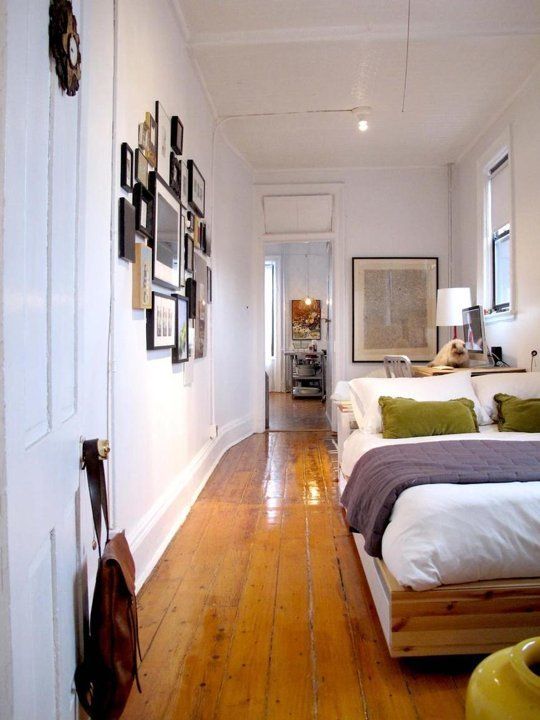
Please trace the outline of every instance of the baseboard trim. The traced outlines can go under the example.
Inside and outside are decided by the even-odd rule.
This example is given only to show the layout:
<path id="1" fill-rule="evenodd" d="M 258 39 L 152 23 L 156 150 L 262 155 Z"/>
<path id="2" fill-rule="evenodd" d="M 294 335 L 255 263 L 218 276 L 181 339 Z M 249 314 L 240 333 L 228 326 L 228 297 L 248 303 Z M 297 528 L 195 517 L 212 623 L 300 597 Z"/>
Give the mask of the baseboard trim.
<path id="1" fill-rule="evenodd" d="M 253 418 L 249 416 L 231 422 L 221 427 L 218 437 L 214 440 L 209 440 L 193 458 L 189 464 L 142 518 L 133 530 L 127 533 L 137 569 L 137 591 L 144 584 L 174 536 L 185 520 L 192 506 L 218 463 L 227 450 L 254 432 Z"/>

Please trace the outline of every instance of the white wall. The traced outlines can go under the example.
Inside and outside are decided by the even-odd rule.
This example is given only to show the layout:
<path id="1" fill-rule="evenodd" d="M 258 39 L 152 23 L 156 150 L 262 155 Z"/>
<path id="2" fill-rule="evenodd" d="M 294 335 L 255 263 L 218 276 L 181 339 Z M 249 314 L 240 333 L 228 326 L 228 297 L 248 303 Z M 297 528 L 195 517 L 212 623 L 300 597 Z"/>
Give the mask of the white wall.
<path id="1" fill-rule="evenodd" d="M 217 135 L 215 188 L 212 181 L 214 117 L 184 44 L 177 17 L 170 0 L 120 0 L 118 4 L 117 35 L 118 58 L 116 89 L 116 161 L 120 155 L 121 141 L 137 146 L 137 128 L 147 110 L 154 111 L 154 102 L 159 99 L 169 115 L 178 114 L 184 125 L 184 158 L 194 158 L 206 181 L 206 211 L 211 222 L 214 190 L 218 198 L 213 225 L 209 228 L 212 239 L 212 264 L 214 268 L 214 302 L 209 309 L 209 326 L 215 331 L 206 358 L 195 361 L 193 384 L 184 387 L 183 366 L 172 366 L 169 351 L 146 351 L 145 312 L 131 309 L 131 265 L 115 257 L 113 261 L 114 283 L 113 463 L 114 525 L 127 528 L 142 581 L 187 512 L 215 462 L 226 447 L 251 432 L 251 396 L 246 374 L 252 356 L 248 351 L 253 325 L 250 321 L 250 274 L 245 272 L 245 263 L 250 261 L 251 195 L 251 173 Z M 217 442 L 209 439 L 214 418 L 212 390 L 217 388 L 215 421 L 222 427 Z M 119 166 L 117 161 L 114 193 L 120 197 Z M 214 378 L 212 353 L 216 368 Z"/>
<path id="2" fill-rule="evenodd" d="M 334 318 L 336 367 L 334 380 L 347 379 L 367 374 L 381 365 L 352 363 L 352 256 L 366 257 L 435 256 L 439 258 L 439 287 L 448 285 L 448 185 L 446 168 L 399 168 L 385 169 L 349 169 L 273 172 L 260 172 L 256 174 L 256 183 L 267 185 L 274 182 L 277 186 L 298 183 L 342 183 L 342 214 L 339 233 L 334 245 L 334 271 L 336 308 L 343 316 Z"/>
<path id="3" fill-rule="evenodd" d="M 513 203 L 514 217 L 512 236 L 514 245 L 516 318 L 510 321 L 491 323 L 486 328 L 488 344 L 502 346 L 505 359 L 511 364 L 530 366 L 530 350 L 540 350 L 540 245 L 539 238 L 540 216 L 540 134 L 538 130 L 540 123 L 540 68 L 537 69 L 512 103 L 501 116 L 464 155 L 456 165 L 454 177 L 454 234 L 456 251 L 455 274 L 456 281 L 472 288 L 474 293 L 478 279 L 477 249 L 482 240 L 480 231 L 479 212 L 481 207 L 477 181 L 480 158 L 501 135 L 510 133 L 510 148 L 513 188 Z"/>

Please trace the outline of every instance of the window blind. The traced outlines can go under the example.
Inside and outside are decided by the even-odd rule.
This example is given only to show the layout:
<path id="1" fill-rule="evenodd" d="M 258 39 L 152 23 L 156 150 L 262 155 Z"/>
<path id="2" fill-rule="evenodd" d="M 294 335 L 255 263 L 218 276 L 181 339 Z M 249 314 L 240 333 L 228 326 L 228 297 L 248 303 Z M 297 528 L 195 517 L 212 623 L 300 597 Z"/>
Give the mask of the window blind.
<path id="1" fill-rule="evenodd" d="M 492 233 L 497 231 L 502 227 L 510 223 L 511 219 L 511 195 L 510 176 L 508 156 L 501 161 L 490 171 L 491 197 L 491 225 Z"/>

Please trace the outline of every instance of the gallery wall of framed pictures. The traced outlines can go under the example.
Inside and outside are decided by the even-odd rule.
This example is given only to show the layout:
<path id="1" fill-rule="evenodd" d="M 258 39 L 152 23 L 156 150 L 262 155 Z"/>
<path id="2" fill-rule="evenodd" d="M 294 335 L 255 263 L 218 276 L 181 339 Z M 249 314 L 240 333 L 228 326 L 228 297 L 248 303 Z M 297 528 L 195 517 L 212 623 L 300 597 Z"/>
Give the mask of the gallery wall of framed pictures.
<path id="1" fill-rule="evenodd" d="M 204 177 L 194 159 L 184 159 L 184 126 L 179 115 L 170 114 L 161 102 L 157 101 L 152 112 L 146 110 L 143 121 L 133 127 L 137 130 L 137 147 L 131 147 L 128 142 L 122 142 L 120 148 L 120 186 L 126 195 L 119 198 L 118 213 L 118 254 L 121 259 L 132 264 L 132 308 L 146 312 L 146 351 L 170 350 L 172 365 L 187 364 L 206 356 L 209 310 L 212 299 L 212 271 L 209 263 L 211 244 L 205 217 L 206 203 L 206 186 Z"/>

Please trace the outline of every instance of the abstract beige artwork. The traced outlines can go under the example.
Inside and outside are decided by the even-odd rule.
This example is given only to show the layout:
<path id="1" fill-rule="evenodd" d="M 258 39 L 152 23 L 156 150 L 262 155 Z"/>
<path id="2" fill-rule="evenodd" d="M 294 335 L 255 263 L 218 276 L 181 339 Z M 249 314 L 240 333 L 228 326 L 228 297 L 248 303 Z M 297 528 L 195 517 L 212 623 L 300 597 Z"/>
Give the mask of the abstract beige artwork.
<path id="1" fill-rule="evenodd" d="M 381 361 L 386 354 L 403 354 L 415 361 L 428 361 L 437 353 L 436 303 L 438 262 L 436 258 L 353 258 L 353 362 L 370 362 Z"/>

